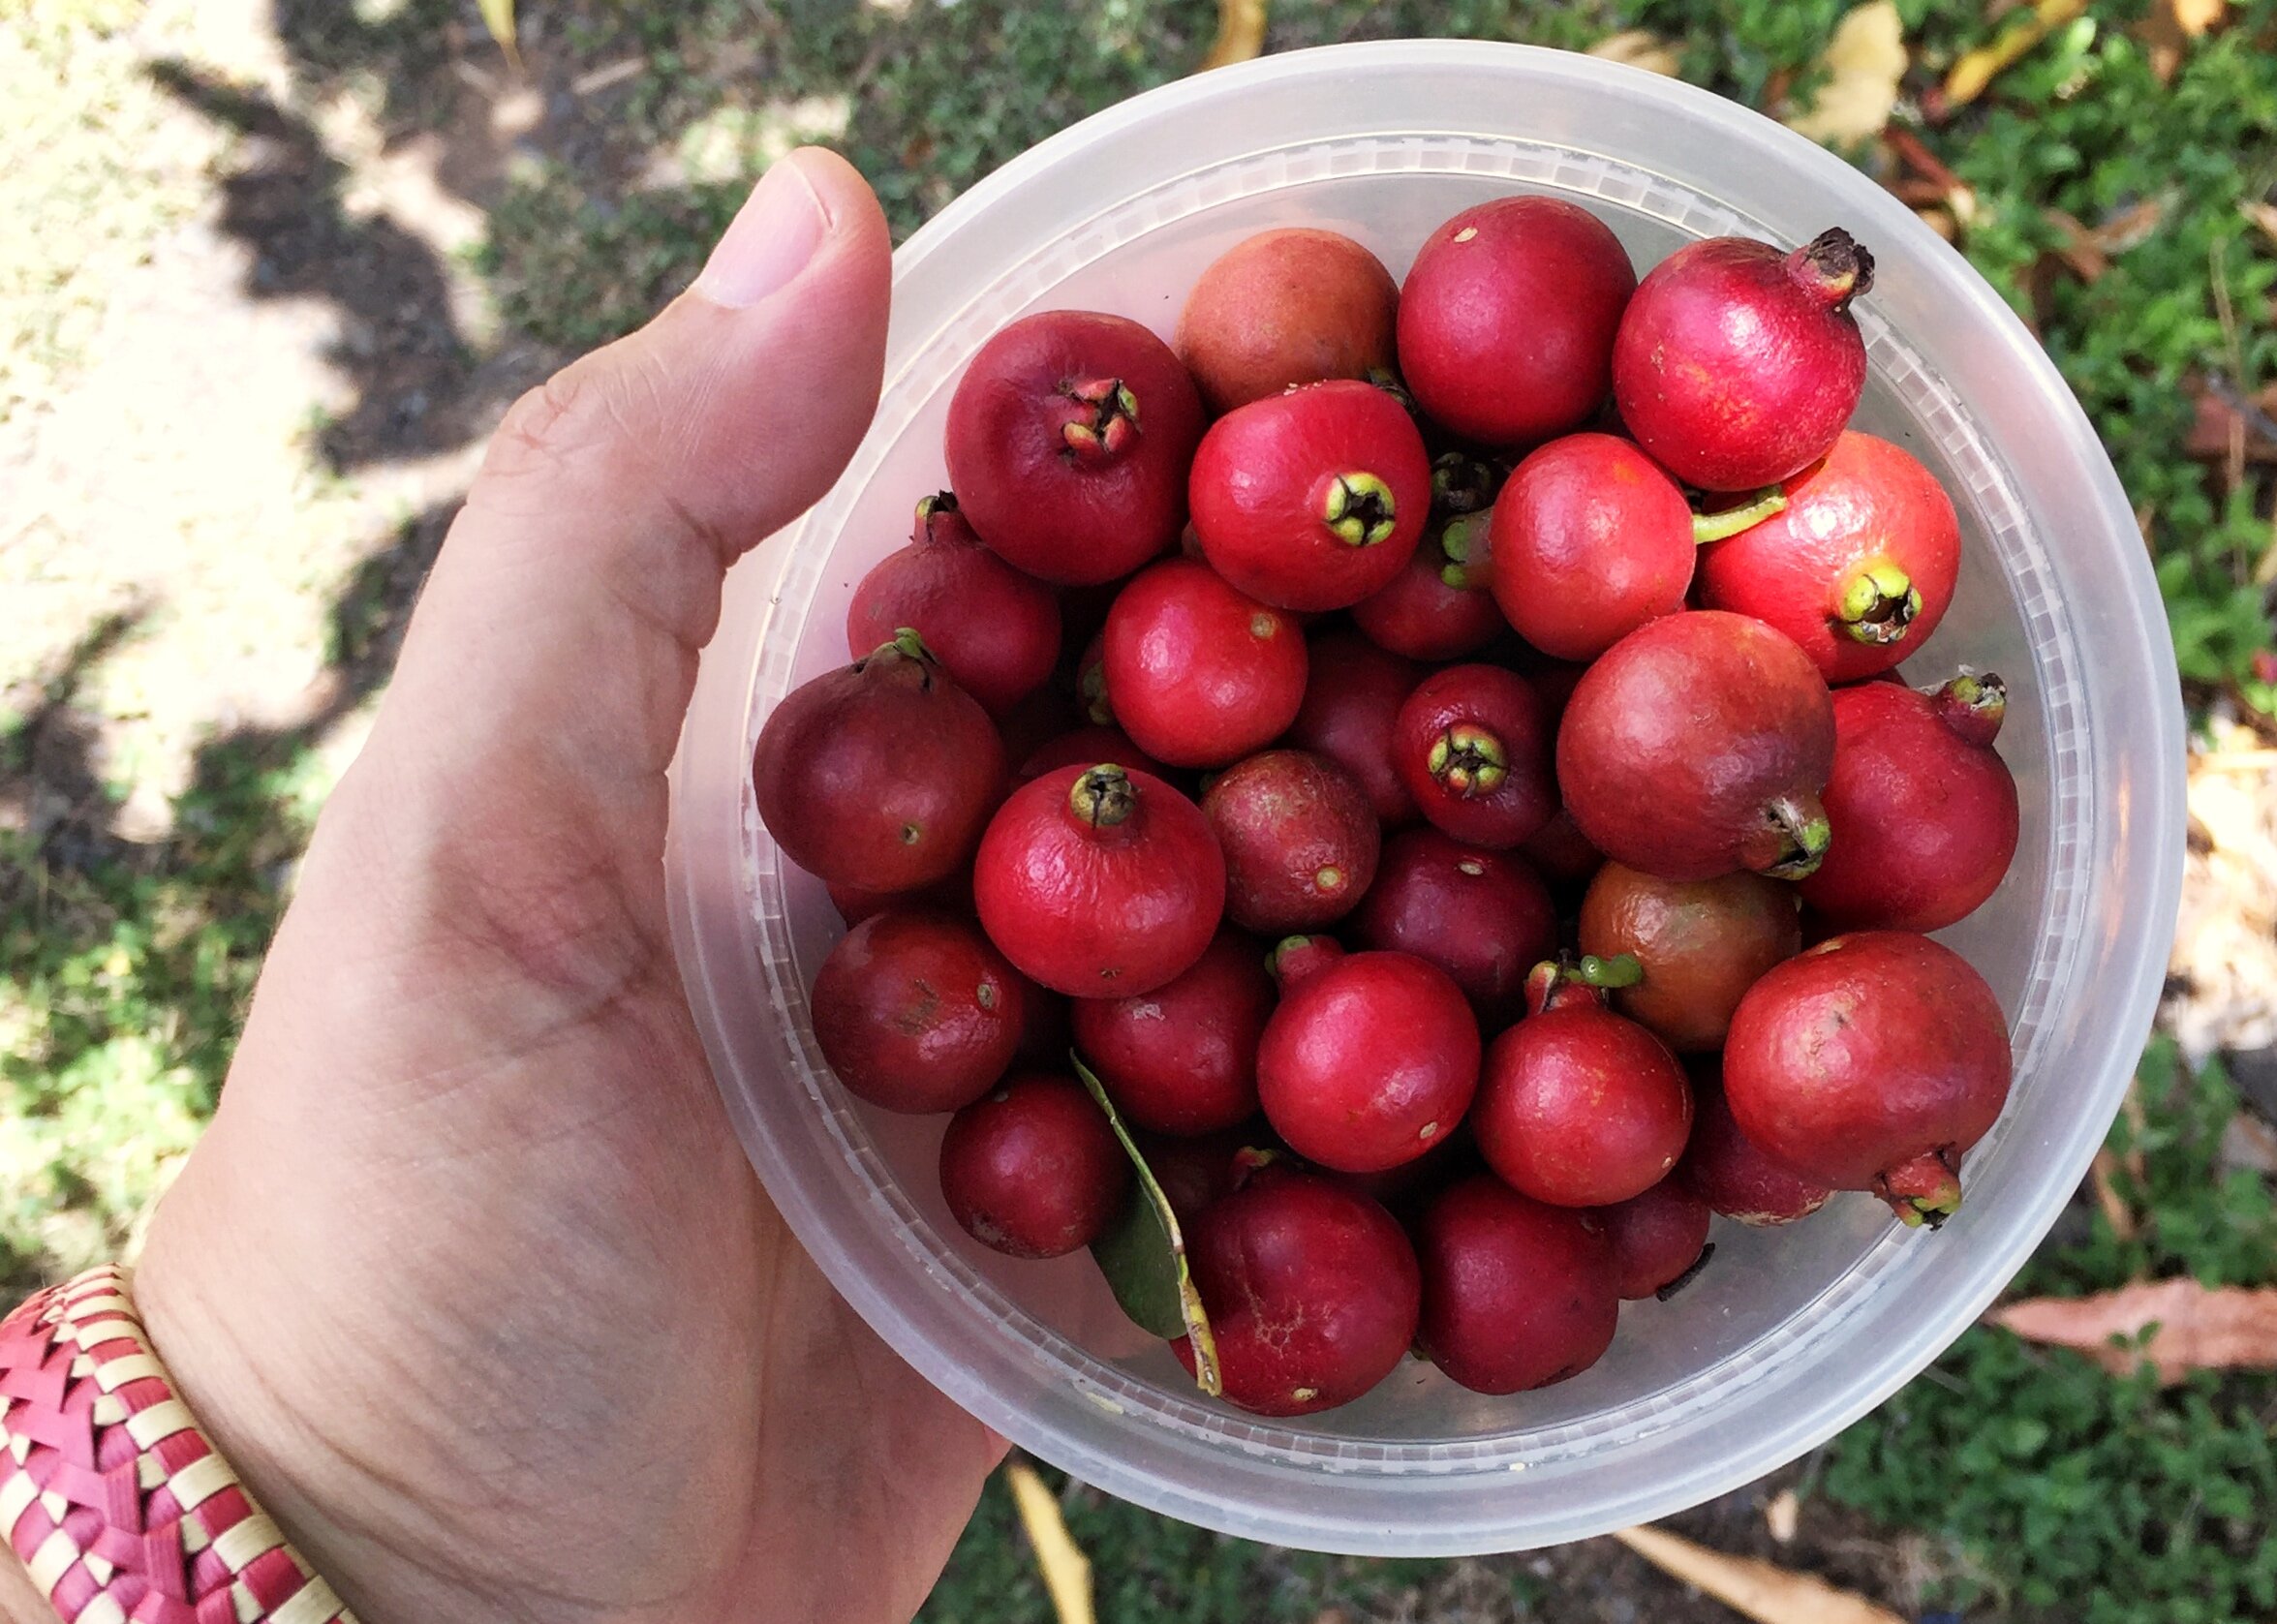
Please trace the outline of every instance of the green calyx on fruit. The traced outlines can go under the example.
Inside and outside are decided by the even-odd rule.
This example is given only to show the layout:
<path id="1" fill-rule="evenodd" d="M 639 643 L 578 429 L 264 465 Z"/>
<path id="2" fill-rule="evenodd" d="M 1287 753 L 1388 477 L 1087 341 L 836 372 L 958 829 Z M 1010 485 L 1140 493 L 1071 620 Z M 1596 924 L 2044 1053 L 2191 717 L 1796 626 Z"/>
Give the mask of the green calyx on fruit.
<path id="1" fill-rule="evenodd" d="M 1084 380 L 1064 386 L 1063 393 L 1071 400 L 1092 408 L 1090 420 L 1072 419 L 1062 426 L 1062 439 L 1070 451 L 1079 461 L 1101 462 L 1119 455 L 1139 435 L 1139 406 L 1135 395 L 1120 379 Z"/>
<path id="2" fill-rule="evenodd" d="M 1644 979 L 1644 970 L 1640 960 L 1634 954 L 1622 953 L 1611 957 L 1584 954 L 1570 972 L 1573 979 L 1587 987 L 1608 990 L 1638 986 Z"/>
<path id="3" fill-rule="evenodd" d="M 1693 536 L 1695 544 L 1704 544 L 1728 538 L 1753 527 L 1784 509 L 1787 505 L 1785 494 L 1778 485 L 1764 488 L 1742 505 L 1715 511 L 1694 514 Z"/>
<path id="4" fill-rule="evenodd" d="M 1124 769 L 1115 764 L 1105 763 L 1092 767 L 1077 777 L 1069 791 L 1069 807 L 1076 817 L 1094 828 L 1112 828 L 1124 822 L 1136 808 L 1139 793 Z"/>
<path id="5" fill-rule="evenodd" d="M 955 513 L 960 509 L 957 500 L 952 491 L 943 490 L 920 499 L 916 506 L 915 525 L 918 532 L 924 532 L 935 513 Z"/>
<path id="6" fill-rule="evenodd" d="M 1439 539 L 1441 549 L 1451 561 L 1439 570 L 1443 583 L 1457 590 L 1485 590 L 1489 584 L 1487 570 L 1488 554 L 1486 545 L 1491 522 L 1491 512 L 1456 516 L 1446 523 Z"/>
<path id="7" fill-rule="evenodd" d="M 1842 583 L 1837 598 L 1837 624 L 1855 641 L 1883 647 L 1903 640 L 1923 603 L 1906 571 L 1886 560 L 1859 568 Z"/>
<path id="8" fill-rule="evenodd" d="M 1337 475 L 1330 481 L 1320 511 L 1323 522 L 1345 544 L 1356 547 L 1375 545 L 1389 538 L 1396 529 L 1396 503 L 1391 489 L 1381 478 L 1364 470 Z"/>
<path id="9" fill-rule="evenodd" d="M 1792 274 L 1833 311 L 1844 311 L 1852 300 L 1871 291 L 1875 263 L 1872 255 L 1844 230 L 1833 227 L 1789 256 L 1787 263 Z"/>
<path id="10" fill-rule="evenodd" d="M 1446 451 L 1433 460 L 1431 470 L 1433 507 L 1452 516 L 1475 513 L 1492 506 L 1497 482 L 1497 472 L 1492 465 L 1461 451 Z"/>
<path id="11" fill-rule="evenodd" d="M 2005 718 L 2008 691 L 2002 679 L 1992 672 L 1978 674 L 1963 666 L 1956 677 L 1926 692 L 1940 720 L 1967 743 L 1988 747 L 1995 741 Z"/>
<path id="12" fill-rule="evenodd" d="M 1831 842 L 1831 823 L 1815 797 L 1804 799 L 1790 796 L 1777 799 L 1766 808 L 1766 816 L 1778 829 L 1781 839 L 1781 856 L 1760 872 L 1773 878 L 1800 880 L 1817 871 Z"/>
<path id="13" fill-rule="evenodd" d="M 1625 953 L 1609 957 L 1565 955 L 1537 964 L 1528 974 L 1524 985 L 1525 1006 L 1530 1015 L 1578 1002 L 1603 1004 L 1608 991 L 1635 987 L 1645 979 L 1641 962 L 1633 955 Z"/>
<path id="14" fill-rule="evenodd" d="M 857 663 L 856 669 L 866 669 L 876 663 L 894 665 L 907 661 L 917 663 L 921 686 L 930 690 L 938 660 L 915 628 L 899 627 L 893 638 L 880 645 Z"/>
<path id="15" fill-rule="evenodd" d="M 1874 1193 L 1882 1198 L 1907 1227 L 1938 1229 L 1957 1210 L 1962 1198 L 1961 1183 L 1945 1149 L 1939 1147 L 1876 1177 Z"/>
<path id="16" fill-rule="evenodd" d="M 1449 727 L 1431 747 L 1425 766 L 1432 778 L 1460 796 L 1473 798 L 1494 792 L 1507 778 L 1508 758 L 1504 744 L 1494 733 L 1473 724 L 1458 723 Z"/>

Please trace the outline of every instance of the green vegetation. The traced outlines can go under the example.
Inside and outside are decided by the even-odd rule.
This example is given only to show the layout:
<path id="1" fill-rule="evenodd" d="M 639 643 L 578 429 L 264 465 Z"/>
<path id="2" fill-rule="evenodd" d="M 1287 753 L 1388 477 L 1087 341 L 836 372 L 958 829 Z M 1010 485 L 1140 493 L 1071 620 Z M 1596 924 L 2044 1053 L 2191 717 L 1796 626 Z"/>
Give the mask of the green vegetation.
<path id="1" fill-rule="evenodd" d="M 2200 1372 L 2164 1391 L 2151 1371 L 2114 1378 L 2077 1352 L 2036 1348 L 1997 1330 L 1970 1331 L 1932 1370 L 1835 1442 L 1821 1484 L 1828 1493 L 1883 1518 L 1935 1531 L 1954 1555 L 1951 1601 L 2059 1611 L 2085 1624 L 2226 1624 L 2277 1610 L 2277 1452 L 2268 1429 L 2277 1413 L 2277 1380 Z M 2145 1216 L 2137 1236 L 2121 1241 L 2100 1210 L 2084 1242 L 2045 1252 L 2018 1283 L 2018 1290 L 2078 1296 L 2147 1276 L 2193 1275 L 2209 1285 L 2267 1283 L 2277 1270 L 2277 1219 L 2266 1180 L 2249 1171 L 2219 1172 L 2216 1148 L 2238 1100 L 2217 1065 L 2191 1079 L 2166 1042 L 2154 1044 L 2139 1076 L 2145 1121 L 2139 1134 L 2120 1121 L 2111 1148 L 2142 1154 L 2143 1180 L 2117 1175 L 2118 1191 Z"/>
<path id="2" fill-rule="evenodd" d="M 1071 1535 L 1093 1561 L 1098 1616 L 1122 1624 L 1303 1624 L 1334 1605 L 1361 1614 L 1387 1602 L 1431 1564 L 1370 1562 L 1316 1556 L 1235 1541 L 1154 1516 L 1079 1486 L 1069 1486 L 1062 1499 Z M 1054 1614 L 1002 1482 L 992 1480 L 965 1541 L 920 1617 L 920 1624 L 1049 1624 Z"/>
<path id="3" fill-rule="evenodd" d="M 2277 0 L 2234 0 L 2223 26 L 2162 65 L 2140 32 L 2149 4 L 2108 0 L 2057 26 L 1967 107 L 1923 117 L 1950 66 L 2029 10 L 1976 0 L 1898 0 L 1912 65 L 1898 119 L 1967 189 L 1960 246 L 2035 327 L 2097 423 L 2142 519 L 2193 694 L 2224 689 L 2270 711 L 2270 462 L 2189 452 L 2201 393 L 2236 408 L 2277 384 L 2277 237 L 2263 213 L 2277 183 Z M 505 320 L 523 338 L 573 350 L 628 329 L 689 279 L 754 176 L 799 139 L 826 139 L 863 167 L 904 235 L 999 163 L 1097 107 L 1192 71 L 1216 22 L 1213 0 L 883 5 L 846 0 L 523 0 L 523 48 L 552 70 L 566 125 L 509 159 L 477 262 Z M 324 783 L 312 735 L 249 733 L 216 740 L 163 843 L 136 846 L 108 834 L 104 807 L 125 793 L 78 761 L 75 806 L 0 838 L 0 1292 L 113 1251 L 210 1108 Z M 1828 1451 L 1810 1490 L 1924 1534 L 1941 1557 L 1947 1602 L 2105 1624 L 2218 1624 L 2277 1614 L 2276 1379 L 2203 1375 L 2166 1389 L 1982 1329 Z M 21 227 L 0 241 L 0 423 L 53 394 L 100 316 L 105 284 L 199 200 L 198 154 L 145 71 L 133 0 L 0 0 L 0 105 L 10 107 L 0 215 Z M 1280 0 L 1267 48 L 1405 34 L 1475 36 L 1580 47 L 1625 28 L 1657 34 L 1685 77 L 1775 115 L 1808 102 L 1840 0 Z M 2237 1099 L 2218 1068 L 2191 1076 L 2161 1047 L 2144 1063 L 2142 1127 L 2118 1126 L 2113 1149 L 2141 1151 L 2142 1180 L 2118 1182 L 2144 1221 L 2124 1239 L 2100 1215 L 2037 1259 L 2021 1289 L 2074 1295 L 2150 1275 L 2255 1285 L 2277 1279 L 2277 1222 L 2265 1178 L 2218 1168 L 2215 1149 Z M 1431 1614 L 1448 1568 L 1314 1560 L 1197 1533 L 1072 1487 L 1068 1512 L 1115 1624 Z M 457 0 L 277 0 L 295 92 L 309 107 L 345 93 L 399 133 L 448 125 L 453 46 L 480 25 Z M 1050 1615 L 1003 1495 L 994 1487 L 927 1616 L 940 1624 L 1031 1624 Z M 72 665 L 0 722 L 0 809 L 35 776 L 50 788 L 74 689 L 127 628 L 90 628 Z M 335 622 L 343 662 L 377 647 L 376 576 L 351 583 Z M 1854 155 L 1892 182 L 1905 171 L 1880 148 Z M 1534 1604 L 1498 1569 L 1504 1615 Z M 2106 234 L 2082 269 L 2073 226 Z"/>

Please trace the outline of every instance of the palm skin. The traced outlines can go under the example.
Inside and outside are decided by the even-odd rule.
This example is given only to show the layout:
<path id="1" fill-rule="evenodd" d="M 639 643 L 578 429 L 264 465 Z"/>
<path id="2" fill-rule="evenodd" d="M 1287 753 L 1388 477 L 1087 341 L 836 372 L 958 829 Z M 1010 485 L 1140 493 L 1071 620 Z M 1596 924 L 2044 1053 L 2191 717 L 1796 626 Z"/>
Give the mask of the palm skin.
<path id="1" fill-rule="evenodd" d="M 159 1210 L 135 1287 L 155 1341 L 194 1412 L 312 1562 L 370 1624 L 418 1620 L 738 1620 L 896 1624 L 914 1613 L 1001 1444 L 911 1373 L 834 1295 L 767 1203 L 726 1123 L 672 962 L 663 899 L 664 775 L 728 564 L 821 495 L 867 426 L 880 379 L 889 241 L 874 199 L 843 162 L 806 151 L 771 170 L 696 286 L 641 333 L 579 362 L 510 412 L 437 564 L 369 743 L 327 805 L 263 976 L 216 1121 Z"/>

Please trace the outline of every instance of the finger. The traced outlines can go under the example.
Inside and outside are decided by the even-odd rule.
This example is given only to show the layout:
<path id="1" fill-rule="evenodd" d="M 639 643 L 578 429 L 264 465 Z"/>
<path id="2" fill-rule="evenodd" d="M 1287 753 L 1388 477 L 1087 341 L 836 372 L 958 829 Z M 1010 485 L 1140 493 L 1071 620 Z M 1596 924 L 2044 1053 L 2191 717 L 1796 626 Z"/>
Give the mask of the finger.
<path id="1" fill-rule="evenodd" d="M 871 191 L 841 158 L 806 149 L 773 166 L 730 227 L 696 284 L 644 329 L 577 362 L 509 410 L 425 590 L 369 747 L 338 800 L 376 811 L 364 854 L 531 935 L 540 951 L 553 935 L 587 934 L 595 921 L 580 889 L 654 869 L 665 816 L 662 779 L 692 687 L 696 652 L 717 625 L 723 573 L 740 554 L 812 506 L 843 469 L 874 412 L 881 370 L 890 272 L 888 230 Z"/>

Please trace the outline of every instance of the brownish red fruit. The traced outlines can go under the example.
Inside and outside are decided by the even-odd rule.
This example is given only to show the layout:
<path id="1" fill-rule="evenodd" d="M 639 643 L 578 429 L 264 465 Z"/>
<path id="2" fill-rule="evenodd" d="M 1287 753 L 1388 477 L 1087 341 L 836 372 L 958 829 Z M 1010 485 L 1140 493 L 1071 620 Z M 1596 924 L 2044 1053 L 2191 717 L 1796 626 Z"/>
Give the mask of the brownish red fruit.
<path id="1" fill-rule="evenodd" d="M 1831 773 L 1834 729 L 1829 690 L 1815 666 L 1789 638 L 1755 620 L 1724 612 L 1700 611 L 1669 616 L 1629 634 L 1589 667 L 1575 689 L 1558 729 L 1556 752 L 1558 788 L 1581 832 L 1609 858 L 1663 879 L 1707 879 L 1740 869 L 1798 878 L 1815 869 L 1829 843 L 1829 825 L 1818 796 Z"/>
<path id="2" fill-rule="evenodd" d="M 1379 1204 L 1333 1180 L 1277 1163 L 1255 1170 L 1239 1189 L 1214 1202 L 1196 1217 L 1190 1243 L 1191 1271 L 1214 1334 L 1226 1400 L 1256 1414 L 1283 1417 L 1310 1414 L 1357 1399 L 1388 1376 L 1414 1344 L 1422 1290 L 1415 1252 L 1400 1226 Z M 1182 1338 L 1174 1347 L 1191 1370 L 1192 1351 Z"/>
<path id="3" fill-rule="evenodd" d="M 874 567 L 857 587 L 846 617 L 849 652 L 856 659 L 893 640 L 902 627 L 913 628 L 951 677 L 994 715 L 1002 717 L 1048 680 L 1060 654 L 1061 621 L 1058 598 L 1048 586 L 1013 568 L 980 542 L 948 492 L 919 502 L 914 540 Z"/>
<path id="4" fill-rule="evenodd" d="M 814 1032 L 824 1058 L 851 1093 L 886 1110 L 918 1114 L 955 1111 L 979 1097 L 1005 1072 L 1020 1045 L 1033 990 L 971 923 L 947 914 L 916 908 L 893 908 L 865 919 L 833 948 L 816 975 L 810 1001 Z"/>
<path id="5" fill-rule="evenodd" d="M 1587 210 L 1561 199 L 1532 196 L 1499 199 L 1468 208 L 1446 222 L 1424 242 L 1402 287 L 1398 327 L 1401 375 L 1424 413 L 1459 436 L 1496 446 L 1528 445 L 1580 427 L 1595 414 L 1608 394 L 1615 331 L 1638 282 L 1626 253 L 1611 230 Z"/>
<path id="6" fill-rule="evenodd" d="M 1185 518 L 1185 475 L 1203 429 L 1202 403 L 1190 378 L 1169 348 L 1144 326 L 1121 317 L 1081 311 L 1050 311 L 1026 317 L 1001 329 L 973 355 L 950 401 L 944 446 L 951 484 L 974 532 L 1006 562 L 1039 579 L 1071 586 L 1112 581 L 1175 546 Z"/>
<path id="7" fill-rule="evenodd" d="M 1124 1205 L 1131 1180 L 1131 1165 L 1095 1102 L 1077 1081 L 1061 1074 L 1030 1073 L 1014 1077 L 955 1115 L 942 1140 L 939 1168 L 943 1198 L 960 1226 L 983 1244 L 1015 1258 L 1055 1258 L 1088 1245 L 1104 1232 Z"/>
<path id="8" fill-rule="evenodd" d="M 1621 319 L 1612 361 L 1613 385 L 1621 419 L 1648 454 L 1685 482 L 1709 491 L 1743 492 L 1792 477 L 1827 452 L 1860 402 L 1866 371 L 1864 345 L 1848 307 L 1872 285 L 1873 257 L 1837 228 L 1788 254 L 1761 241 L 1728 236 L 1690 244 L 1668 257 L 1642 281 Z"/>
<path id="9" fill-rule="evenodd" d="M 1476 1392 L 1498 1394 L 1544 1387 L 1579 1374 L 1602 1357 L 1616 1329 L 1619 1300 L 1612 1247 L 1597 1215 L 1545 1205 L 1516 1192 L 1493 1177 L 1481 1175 L 1453 1185 L 1427 1209 L 1416 1228 L 1416 1251 L 1422 1269 L 1423 1305 L 1418 1336 L 1420 1349 L 1453 1380 Z"/>
<path id="10" fill-rule="evenodd" d="M 1017 789 L 990 824 L 975 860 L 974 898 L 983 929 L 1013 965 L 1046 987 L 1076 997 L 1122 997 L 1154 991 L 1187 969 L 1200 958 L 1216 932 L 1224 898 L 1224 865 L 1205 818 L 1189 800 L 1154 776 L 1109 763 L 1054 770 Z"/>
<path id="11" fill-rule="evenodd" d="M 1327 926 L 1350 911 L 1376 879 L 1380 843 L 1379 829 L 1363 786 L 1334 761 L 1303 751 L 1277 750 L 1247 757 L 1215 777 L 1200 804 L 1224 856 L 1227 875 L 1226 916 L 1246 930 L 1276 935 Z"/>
<path id="12" fill-rule="evenodd" d="M 1174 345 L 1213 413 L 1221 414 L 1297 385 L 1332 379 L 1364 380 L 1394 365 L 1397 285 L 1379 261 L 1363 245 L 1336 232 L 1307 228 L 1287 228 L 1261 232 L 1236 244 L 1202 272 L 1183 309 Z"/>
<path id="13" fill-rule="evenodd" d="M 947 877 L 965 864 L 1003 790 L 1005 768 L 1001 742 L 985 710 L 952 682 L 912 630 L 846 667 L 811 681 L 786 695 L 767 718 L 754 748 L 753 773 L 758 814 L 770 836 L 790 861 L 826 882 L 882 894 L 914 889 Z"/>
<path id="14" fill-rule="evenodd" d="M 2019 835 L 2019 809 L 2014 777 L 1993 748 L 2006 709 L 2006 687 L 1996 675 L 1964 673 L 1926 694 L 1895 684 L 1870 683 L 1833 694 L 1836 738 L 1833 771 L 1823 799 L 1835 839 L 1819 870 L 1800 887 L 1804 902 L 1837 929 L 1890 929 L 1930 932 L 1956 923 L 1991 897 L 2013 861 Z"/>
<path id="15" fill-rule="evenodd" d="M 1259 943 L 1236 931 L 1220 931 L 1196 964 L 1157 990 L 1124 998 L 1082 998 L 1073 1005 L 1074 1042 L 1127 1120 L 1140 1127 L 1170 1135 L 1203 1135 L 1236 1126 L 1257 1114 L 1255 1073 L 1258 1043 L 1277 997 Z"/>
<path id="16" fill-rule="evenodd" d="M 1582 904 L 1577 934 L 1582 952 L 1604 960 L 1630 954 L 1643 967 L 1639 983 L 1613 992 L 1614 1006 L 1681 1053 L 1719 1049 L 1740 997 L 1769 968 L 1800 951 L 1802 944 L 1799 901 L 1794 886 L 1744 871 L 1701 881 L 1663 880 L 1616 863 L 1607 863 L 1597 872 Z"/>
<path id="17" fill-rule="evenodd" d="M 1748 1139 L 1796 1173 L 1832 1187 L 1874 1191 L 1909 1225 L 1940 1223 L 1960 1205 L 1960 1157 L 1988 1131 L 2008 1098 L 2012 1063 L 2007 1021 L 1988 985 L 1958 954 L 1923 935 L 1870 931 L 1834 938 L 1771 970 L 1741 1000 L 1724 1051 L 1723 1081 L 1734 1118 Z"/>

